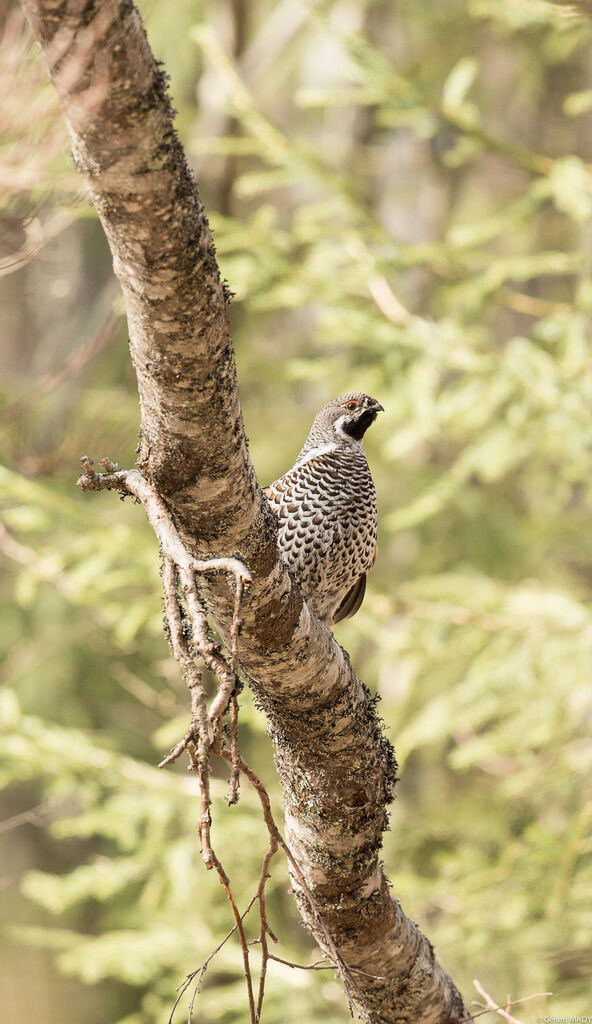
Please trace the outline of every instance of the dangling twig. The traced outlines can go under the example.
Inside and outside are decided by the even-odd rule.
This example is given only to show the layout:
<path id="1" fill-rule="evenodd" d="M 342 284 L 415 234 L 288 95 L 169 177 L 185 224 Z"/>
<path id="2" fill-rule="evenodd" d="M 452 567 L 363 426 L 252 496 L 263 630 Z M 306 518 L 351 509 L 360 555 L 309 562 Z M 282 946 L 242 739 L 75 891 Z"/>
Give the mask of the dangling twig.
<path id="1" fill-rule="evenodd" d="M 231 772 L 227 802 L 230 807 L 237 802 L 240 779 L 239 750 L 238 745 L 238 698 L 236 692 L 231 696 L 231 704 L 230 708 L 231 712 L 230 737 L 231 741 Z"/>
<path id="2" fill-rule="evenodd" d="M 203 859 L 207 869 L 215 868 L 232 909 L 234 924 L 224 939 L 197 970 L 188 976 L 182 985 L 170 1015 L 169 1024 L 181 997 L 195 980 L 189 1007 L 189 1023 L 204 974 L 211 960 L 235 931 L 239 937 L 248 996 L 250 1024 L 260 1024 L 269 959 L 283 961 L 269 952 L 268 940 L 278 941 L 268 922 L 265 894 L 271 861 L 281 847 L 309 905 L 335 969 L 344 983 L 351 1015 L 355 1013 L 349 992 L 354 992 L 361 1005 L 367 1008 L 366 1000 L 355 980 L 354 973 L 343 960 L 321 916 L 313 896 L 297 863 L 274 821 L 268 794 L 262 782 L 240 755 L 238 744 L 238 694 L 242 687 L 239 675 L 239 640 L 244 589 L 252 579 L 241 560 L 233 558 L 196 559 L 188 552 L 179 535 L 163 500 L 138 470 L 123 471 L 108 459 L 99 460 L 105 472 L 97 474 L 90 459 L 84 456 L 81 460 L 82 474 L 78 482 L 83 490 L 114 489 L 133 496 L 142 503 L 160 544 L 163 559 L 162 578 L 165 615 L 172 652 L 181 669 L 190 694 L 191 722 L 186 734 L 160 763 L 159 767 L 169 766 L 186 750 L 189 757 L 189 767 L 198 773 L 200 792 L 199 834 Z M 237 803 L 240 773 L 245 775 L 258 794 L 269 837 L 269 845 L 263 859 L 257 888 L 245 912 L 240 915 L 227 873 L 211 845 L 210 755 L 217 754 L 231 765 L 228 805 Z M 220 645 L 211 638 L 207 617 L 197 588 L 196 575 L 211 571 L 224 571 L 234 576 L 235 592 L 228 659 Z M 246 935 L 243 920 L 256 901 L 259 909 L 260 976 L 256 1003 Z M 203 677 L 195 658 L 201 659 L 217 678 L 218 687 L 208 709 Z M 225 746 L 223 740 L 223 717 L 230 707 L 230 747 Z"/>
<path id="3" fill-rule="evenodd" d="M 349 993 L 350 987 L 355 993 L 357 998 L 362 1006 L 367 1006 L 367 1002 L 352 973 L 338 951 L 318 909 L 316 902 L 293 855 L 278 829 L 272 814 L 269 796 L 265 787 L 256 774 L 243 759 L 239 758 L 240 771 L 245 774 L 259 796 L 264 820 L 270 836 L 270 840 L 282 849 L 291 865 L 318 925 L 333 960 L 333 966 L 344 983 L 350 1014 L 354 1017 L 354 1008 Z M 233 760 L 229 749 L 222 748 L 217 754 L 227 761 Z M 262 945 L 265 965 L 269 956 L 266 945 Z"/>
<path id="4" fill-rule="evenodd" d="M 209 723 L 205 693 L 202 675 L 189 651 L 183 627 L 183 622 L 177 598 L 177 566 L 165 556 L 162 575 L 165 610 L 172 651 L 181 668 L 190 693 L 191 701 L 191 726 L 183 741 L 174 749 L 180 754 L 183 749 L 188 749 L 191 765 L 198 770 L 199 775 L 201 799 L 199 831 L 203 858 L 207 869 L 213 867 L 213 857 L 210 841 L 210 830 L 211 820 L 209 808 L 211 802 L 209 780 Z"/>
<path id="5" fill-rule="evenodd" d="M 142 503 L 160 544 L 163 557 L 162 579 L 166 620 L 173 654 L 180 665 L 191 696 L 191 724 L 185 736 L 162 762 L 161 766 L 171 764 L 184 750 L 188 751 L 191 765 L 199 774 L 201 801 L 199 830 L 203 857 L 208 870 L 216 864 L 210 841 L 211 816 L 210 811 L 209 756 L 211 749 L 222 745 L 223 716 L 232 700 L 231 745 L 234 761 L 238 759 L 238 708 L 236 696 L 241 686 L 238 675 L 238 646 L 241 621 L 240 614 L 245 585 L 251 581 L 250 574 L 242 562 L 233 558 L 195 559 L 188 551 L 181 539 L 165 504 L 155 489 L 137 469 L 123 471 L 109 459 L 101 459 L 100 463 L 105 472 L 96 474 L 92 460 L 85 456 L 81 460 L 82 473 L 77 483 L 84 490 L 116 489 L 123 494 L 131 494 Z M 228 664 L 220 646 L 211 639 L 206 614 L 200 599 L 195 574 L 221 570 L 231 573 L 235 581 L 235 604 L 231 630 L 232 666 Z M 208 712 L 202 674 L 195 661 L 197 655 L 218 678 L 218 689 Z M 229 798 L 235 803 L 238 797 L 238 770 L 233 765 Z M 185 605 L 186 619 L 180 603 L 179 586 Z M 185 632 L 186 622 L 190 627 L 190 641 Z"/>

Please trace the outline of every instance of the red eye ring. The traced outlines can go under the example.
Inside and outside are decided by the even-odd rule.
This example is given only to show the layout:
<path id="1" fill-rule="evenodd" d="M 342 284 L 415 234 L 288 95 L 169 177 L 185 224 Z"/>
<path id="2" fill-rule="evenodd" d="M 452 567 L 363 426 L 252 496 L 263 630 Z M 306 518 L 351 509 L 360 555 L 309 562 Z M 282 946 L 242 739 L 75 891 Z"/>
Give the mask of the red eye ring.
<path id="1" fill-rule="evenodd" d="M 355 400 L 352 400 L 345 403 L 345 408 L 349 410 L 351 410 L 355 409 L 360 405 L 359 401 Z"/>

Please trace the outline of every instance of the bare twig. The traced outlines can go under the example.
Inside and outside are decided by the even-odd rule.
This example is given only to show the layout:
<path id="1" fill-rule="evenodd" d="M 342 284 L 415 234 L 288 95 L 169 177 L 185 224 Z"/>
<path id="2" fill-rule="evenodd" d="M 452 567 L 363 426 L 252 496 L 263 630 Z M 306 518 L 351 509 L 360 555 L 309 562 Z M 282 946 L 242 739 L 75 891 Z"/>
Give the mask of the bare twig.
<path id="1" fill-rule="evenodd" d="M 202 852 L 206 868 L 210 869 L 214 864 L 210 841 L 210 830 L 211 820 L 209 808 L 211 803 L 209 781 L 209 749 L 210 745 L 209 724 L 205 692 L 201 673 L 189 651 L 187 640 L 184 634 L 183 621 L 177 595 L 177 568 L 170 558 L 165 556 L 162 575 L 165 610 L 173 654 L 180 665 L 191 696 L 191 726 L 182 743 L 174 749 L 177 757 L 184 749 L 188 749 L 191 764 L 199 773 L 201 800 L 199 830 Z"/>
<path id="2" fill-rule="evenodd" d="M 82 473 L 77 482 L 83 491 L 114 490 L 135 496 L 143 505 L 150 523 L 159 541 L 164 555 L 171 559 L 179 568 L 195 573 L 220 570 L 230 573 L 244 585 L 251 582 L 251 576 L 247 568 L 239 559 L 222 557 L 205 560 L 200 560 L 193 557 L 182 542 L 174 525 L 166 505 L 156 490 L 137 469 L 127 470 L 120 470 L 116 464 L 107 459 L 99 460 L 105 471 L 97 474 L 94 469 L 94 462 L 84 455 L 81 460 Z"/>
<path id="3" fill-rule="evenodd" d="M 248 946 L 243 923 L 227 874 L 211 844 L 210 752 L 222 750 L 223 716 L 232 703 L 231 742 L 230 757 L 232 768 L 229 802 L 236 802 L 238 795 L 239 756 L 238 747 L 238 709 L 237 694 L 240 689 L 238 650 L 241 605 L 245 586 L 252 578 L 243 563 L 234 558 L 194 559 L 181 540 L 164 501 L 138 470 L 123 471 L 108 459 L 99 460 L 105 472 L 97 475 L 91 460 L 86 456 L 81 459 L 82 474 L 78 482 L 83 490 L 115 489 L 124 494 L 131 494 L 142 504 L 159 541 L 163 558 L 162 578 L 165 613 L 172 652 L 182 671 L 191 697 L 191 724 L 186 734 L 160 765 L 169 765 L 187 749 L 191 769 L 198 772 L 200 789 L 199 833 L 203 860 L 207 869 L 215 868 L 232 909 L 242 953 L 251 1024 L 258 1024 L 263 993 L 264 970 L 256 1009 Z M 236 584 L 234 613 L 231 634 L 231 665 L 219 645 L 211 639 L 206 614 L 201 602 L 196 582 L 196 573 L 221 570 L 232 574 Z M 195 661 L 197 655 L 218 678 L 218 690 L 208 709 L 202 674 Z M 264 860 L 264 873 L 254 898 L 259 899 L 263 944 L 267 933 L 272 934 L 266 924 L 263 890 L 267 876 L 267 866 L 277 846 L 272 840 L 271 852 Z M 190 1002 L 189 1019 L 208 963 L 209 959 L 197 970 L 197 982 Z M 171 1019 L 179 1000 L 196 975 L 189 976 L 173 1007 Z"/>
<path id="4" fill-rule="evenodd" d="M 191 696 L 191 724 L 184 737 L 160 764 L 160 768 L 171 764 L 187 749 L 191 769 L 198 772 L 201 796 L 199 826 L 202 855 L 206 868 L 215 868 L 232 909 L 235 925 L 226 938 L 236 929 L 241 948 L 251 1024 L 260 1023 L 269 958 L 268 938 L 277 943 L 277 938 L 269 926 L 266 909 L 265 890 L 272 858 L 280 847 L 287 858 L 329 952 L 332 964 L 344 983 L 351 1015 L 355 1014 L 349 991 L 365 1006 L 365 998 L 351 971 L 339 953 L 318 909 L 316 902 L 297 863 L 274 821 L 268 794 L 262 782 L 240 755 L 238 747 L 238 694 L 242 685 L 239 678 L 239 653 L 240 615 L 244 588 L 252 578 L 243 563 L 233 558 L 195 559 L 181 540 L 164 501 L 138 470 L 122 470 L 108 459 L 99 460 L 105 472 L 97 474 L 90 459 L 84 456 L 81 460 L 82 474 L 77 482 L 83 490 L 113 489 L 133 496 L 141 502 L 159 541 L 163 557 L 162 577 L 165 613 L 173 655 L 180 666 Z M 264 857 L 257 889 L 245 914 L 256 900 L 259 906 L 261 959 L 259 985 L 256 1005 L 245 929 L 227 874 L 211 843 L 210 753 L 215 753 L 231 764 L 228 804 L 237 802 L 240 772 L 245 775 L 257 792 L 269 837 L 269 846 Z M 219 645 L 210 636 L 207 618 L 197 587 L 196 574 L 211 571 L 225 571 L 235 578 L 235 605 L 230 637 L 230 663 Z M 184 983 L 171 1013 L 170 1021 L 180 998 L 197 977 L 189 1008 L 189 1020 L 207 965 L 226 940 Z M 196 662 L 196 656 L 217 676 L 218 688 L 208 710 L 202 674 Z M 223 716 L 231 706 L 230 749 L 223 744 Z"/>
<path id="5" fill-rule="evenodd" d="M 253 991 L 246 939 L 242 923 L 256 900 L 259 906 L 260 930 L 257 942 L 261 947 L 261 961 L 258 994 L 256 1007 L 249 1002 L 252 1022 L 260 1024 L 264 996 L 268 962 L 272 960 L 294 968 L 335 970 L 355 991 L 358 999 L 365 1003 L 353 976 L 359 974 L 381 981 L 381 977 L 346 965 L 339 953 L 321 917 L 313 896 L 303 879 L 297 864 L 276 825 L 271 809 L 269 797 L 265 786 L 248 764 L 239 757 L 237 763 L 239 770 L 246 775 L 259 796 L 264 818 L 270 838 L 270 843 L 263 860 L 258 886 L 244 913 L 239 915 L 232 893 L 229 881 L 219 861 L 214 860 L 235 916 L 235 924 L 222 941 L 197 970 L 188 976 L 182 986 L 169 1019 L 169 1024 L 180 999 L 192 982 L 197 978 L 190 1002 L 188 1018 L 189 1022 L 205 971 L 212 959 L 234 932 L 238 930 L 243 958 L 244 970 L 249 993 Z M 268 923 L 265 896 L 265 887 L 269 878 L 270 863 L 278 848 L 282 849 L 289 860 L 302 888 L 331 952 L 332 962 L 326 964 L 300 965 L 286 960 L 271 953 L 268 946 L 268 937 L 274 942 L 279 941 Z M 223 747 L 215 752 L 229 763 L 233 764 L 233 755 L 229 749 Z"/>
<path id="6" fill-rule="evenodd" d="M 172 1008 L 167 1024 L 172 1024 L 175 1011 L 182 997 L 194 980 L 197 979 L 188 1010 L 188 1024 L 191 1024 L 191 1016 L 195 1000 L 198 994 L 203 977 L 211 961 L 220 951 L 226 943 L 237 930 L 237 924 L 235 923 L 222 940 L 197 969 L 189 973 L 184 980 L 177 988 L 178 995 Z M 257 898 L 256 892 L 250 900 L 245 910 L 241 916 L 241 920 L 244 920 L 250 911 Z"/>
<path id="7" fill-rule="evenodd" d="M 469 1017 L 465 1017 L 460 1020 L 458 1024 L 466 1024 L 480 1016 L 490 1013 L 496 1012 L 511 1024 L 521 1024 L 518 1020 L 509 1014 L 509 1007 L 520 1004 L 535 998 L 550 996 L 554 993 L 548 992 L 536 993 L 513 1000 L 508 999 L 504 1006 L 497 1005 L 489 994 L 485 991 L 477 979 L 473 979 L 473 983 L 478 992 L 486 1001 L 485 1008 Z M 485 1005 L 473 999 L 474 1004 L 480 1006 Z"/>
<path id="8" fill-rule="evenodd" d="M 239 575 L 236 578 L 236 585 L 235 602 L 232 627 L 231 630 L 231 652 L 234 672 L 238 674 L 238 645 L 240 628 L 242 624 L 242 620 L 240 616 L 244 591 L 245 578 Z"/>
<path id="9" fill-rule="evenodd" d="M 238 677 L 238 639 L 240 628 L 240 609 L 245 585 L 251 582 L 251 576 L 247 568 L 239 559 L 222 557 L 203 560 L 194 558 L 183 544 L 164 502 L 153 486 L 136 469 L 120 470 L 116 464 L 107 459 L 99 460 L 106 472 L 97 474 L 92 461 L 85 455 L 81 460 L 82 473 L 77 484 L 84 490 L 112 489 L 132 495 L 143 505 L 150 523 L 159 541 L 164 558 L 176 567 L 187 609 L 192 630 L 192 641 L 195 651 L 218 677 L 219 688 L 209 710 L 209 719 L 213 726 L 214 736 L 221 734 L 221 719 L 227 709 L 233 692 L 241 686 Z M 232 627 L 232 650 L 233 668 L 230 668 L 219 646 L 210 640 L 207 619 L 196 588 L 195 575 L 211 571 L 224 571 L 233 575 L 236 587 L 235 610 Z M 174 655 L 182 664 L 184 674 L 192 657 L 188 647 L 182 652 L 184 630 L 177 628 L 177 647 Z M 173 602 L 177 601 L 175 582 L 168 576 L 168 609 L 172 611 Z M 163 577 L 167 605 L 167 592 Z"/>
<path id="10" fill-rule="evenodd" d="M 354 1010 L 349 994 L 349 989 L 352 988 L 361 1004 L 366 1006 L 366 1000 L 355 980 L 352 973 L 336 948 L 334 941 L 323 920 L 315 900 L 297 863 L 276 825 L 272 814 L 269 796 L 264 785 L 253 770 L 243 759 L 239 758 L 238 762 L 241 771 L 249 780 L 259 796 L 263 815 L 270 837 L 282 849 L 288 860 L 307 900 L 317 924 L 323 936 L 334 962 L 334 966 L 344 984 L 350 1012 L 353 1018 Z M 216 752 L 226 760 L 232 762 L 232 755 L 225 747 Z"/>
<path id="11" fill-rule="evenodd" d="M 24 824 L 31 824 L 41 827 L 44 823 L 44 816 L 52 812 L 56 802 L 52 799 L 46 799 L 33 808 L 10 817 L 0 822 L 0 834 L 14 830 Z"/>
<path id="12" fill-rule="evenodd" d="M 231 699 L 231 745 L 232 761 L 228 800 L 228 806 L 237 802 L 240 779 L 238 736 L 238 693 L 242 685 L 239 680 L 238 645 L 240 628 L 242 624 L 240 615 L 243 597 L 244 583 L 242 579 L 237 578 L 236 585 L 234 613 L 230 641 L 231 645 L 232 665 L 236 683 Z"/>
<path id="13" fill-rule="evenodd" d="M 304 965 L 283 959 L 273 954 L 269 953 L 267 959 L 275 961 L 291 968 L 303 970 L 335 970 L 334 964 L 330 963 L 325 963 L 321 960 L 309 965 Z M 384 981 L 383 977 L 350 966 L 348 969 L 352 972 L 371 978 L 378 981 Z"/>
<path id="14" fill-rule="evenodd" d="M 0 277 L 14 273 L 33 260 L 47 242 L 58 235 L 70 226 L 74 219 L 74 213 L 61 211 L 49 219 L 43 226 L 38 218 L 31 218 L 24 221 L 22 227 L 25 234 L 25 241 L 19 248 L 8 256 L 0 259 Z"/>
<path id="15" fill-rule="evenodd" d="M 270 957 L 267 940 L 268 936 L 277 943 L 278 939 L 271 929 L 267 919 L 265 896 L 265 888 L 269 875 L 270 863 L 278 848 L 278 844 L 274 836 L 270 836 L 270 844 L 263 860 L 259 883 L 256 893 L 259 905 L 260 925 L 259 942 L 261 946 L 261 960 L 257 1006 L 256 1011 L 256 1023 L 260 1023 L 267 972 L 267 964 Z"/>
<path id="16" fill-rule="evenodd" d="M 189 753 L 191 765 L 199 774 L 201 801 L 199 831 L 203 858 L 208 870 L 218 862 L 210 843 L 210 815 L 209 754 L 211 748 L 222 746 L 222 719 L 233 696 L 240 687 L 238 676 L 238 640 L 240 628 L 240 611 L 245 585 L 252 579 L 248 571 L 239 559 L 223 558 L 200 560 L 193 557 L 182 542 L 165 504 L 152 485 L 136 470 L 121 471 L 109 458 L 100 460 L 105 473 L 97 474 L 91 460 L 86 456 L 81 459 L 82 474 L 77 482 L 83 490 L 115 489 L 124 494 L 131 494 L 141 502 L 159 541 L 164 560 L 162 576 L 165 610 L 172 651 L 181 668 L 191 695 L 191 724 L 185 736 L 162 762 L 161 766 L 171 764 L 185 749 Z M 236 581 L 235 611 L 232 627 L 232 668 L 228 664 L 219 645 L 211 641 L 206 615 L 200 600 L 196 583 L 196 573 L 219 570 L 231 573 Z M 218 690 L 208 712 L 202 674 L 196 664 L 194 654 L 199 656 L 218 678 Z M 237 723 L 238 707 L 234 701 L 232 728 L 234 759 L 238 757 Z M 233 768 L 231 783 L 232 803 L 238 798 L 237 769 Z M 179 584 L 188 614 L 185 619 L 180 603 Z M 187 620 L 191 628 L 190 643 L 185 632 Z"/>
<path id="17" fill-rule="evenodd" d="M 238 910 L 230 885 L 228 877 L 217 857 L 213 854 L 214 860 L 214 864 L 218 872 L 220 879 L 232 908 L 237 931 L 239 935 L 242 954 L 245 979 L 246 980 L 251 1024 L 258 1024 L 258 1019 L 255 1008 L 252 978 L 250 968 L 248 943 L 244 929 L 243 920 Z"/>
<path id="18" fill-rule="evenodd" d="M 335 970 L 334 965 L 330 963 L 325 963 L 322 959 L 312 964 L 308 964 L 304 965 L 293 962 L 277 956 L 273 954 L 269 954 L 267 958 L 294 969 L 307 970 L 314 970 L 318 971 L 325 970 Z"/>
<path id="19" fill-rule="evenodd" d="M 231 772 L 228 797 L 227 801 L 229 806 L 236 803 L 238 799 L 238 792 L 240 780 L 239 752 L 238 741 L 238 698 L 236 692 L 232 694 L 231 703 L 231 726 L 230 730 L 231 744 Z"/>

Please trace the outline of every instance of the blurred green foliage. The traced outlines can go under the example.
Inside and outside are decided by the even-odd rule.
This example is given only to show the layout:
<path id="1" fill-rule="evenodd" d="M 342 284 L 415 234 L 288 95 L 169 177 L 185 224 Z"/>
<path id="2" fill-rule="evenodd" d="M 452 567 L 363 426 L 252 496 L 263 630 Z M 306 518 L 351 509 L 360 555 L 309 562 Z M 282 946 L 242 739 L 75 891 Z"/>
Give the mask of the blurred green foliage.
<path id="1" fill-rule="evenodd" d="M 363 609 L 338 631 L 363 678 L 382 695 L 382 711 L 401 764 L 401 779 L 383 854 L 395 893 L 434 943 L 441 960 L 470 1000 L 473 976 L 497 999 L 553 991 L 515 1011 L 521 1020 L 587 1013 L 592 965 L 591 614 L 592 286 L 592 25 L 576 10 L 541 0 L 291 2 L 142 4 L 153 48 L 169 69 L 180 130 L 201 182 L 223 273 L 235 294 L 232 312 L 245 420 L 259 477 L 265 483 L 292 463 L 317 408 L 340 391 L 363 389 L 377 396 L 388 411 L 367 437 L 380 508 L 379 557 Z M 186 727 L 186 698 L 162 635 L 156 543 L 139 509 L 110 495 L 80 496 L 73 485 L 82 452 L 132 465 L 138 422 L 137 397 L 104 238 L 79 196 L 63 129 L 40 64 L 23 42 L 23 24 L 15 13 L 4 16 L 1 47 L 6 71 L 0 206 L 3 228 L 0 293 L 4 315 L 1 517 L 0 649 L 4 659 L 0 777 L 3 788 L 3 1003 L 11 1020 L 143 1023 L 166 1021 L 178 985 L 213 949 L 233 923 L 218 882 L 201 866 L 195 827 L 198 805 L 193 777 L 153 767 Z M 224 766 L 215 779 L 214 839 L 243 907 L 254 891 L 265 840 L 255 798 L 245 788 L 238 808 L 224 808 Z M 265 1021 L 348 1020 L 344 998 L 332 975 L 272 965 Z M 239 951 L 230 941 L 208 969 L 197 1019 L 242 1024 L 248 1019 Z M 273 868 L 270 916 L 285 958 L 307 963 L 317 955 L 296 917 L 279 857 Z M 281 814 L 264 722 L 244 694 L 242 750 L 266 780 Z M 42 950 L 75 980 L 65 989 Z"/>

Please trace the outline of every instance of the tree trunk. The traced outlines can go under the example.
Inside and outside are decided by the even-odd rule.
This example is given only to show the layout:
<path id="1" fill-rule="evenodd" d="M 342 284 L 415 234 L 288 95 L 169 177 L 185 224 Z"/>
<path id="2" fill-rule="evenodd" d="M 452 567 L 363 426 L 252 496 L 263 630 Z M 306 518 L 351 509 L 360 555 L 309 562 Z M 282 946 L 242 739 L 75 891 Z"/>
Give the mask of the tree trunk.
<path id="1" fill-rule="evenodd" d="M 392 898 L 377 859 L 395 779 L 396 765 L 371 701 L 354 672 L 347 655 L 309 611 L 277 555 L 275 521 L 258 484 L 249 456 L 242 422 L 227 311 L 228 297 L 221 282 L 206 216 L 174 129 L 164 76 L 152 57 L 137 10 L 129 0 L 22 0 L 55 85 L 70 132 L 74 157 L 106 232 L 127 306 L 131 354 L 137 375 L 141 407 L 140 469 L 153 482 L 173 513 L 184 541 L 196 556 L 239 556 L 254 576 L 245 604 L 240 663 L 267 714 L 284 795 L 286 838 L 325 923 L 360 989 L 349 993 L 364 1021 L 451 1024 L 470 1017 L 456 988 L 440 967 L 429 943 Z M 210 583 L 204 591 L 209 615 L 226 638 L 233 611 L 226 585 Z M 291 877 L 300 911 L 322 948 L 327 946 L 295 877 Z"/>

